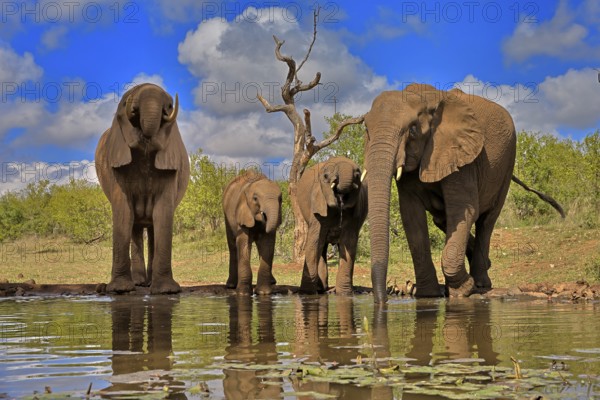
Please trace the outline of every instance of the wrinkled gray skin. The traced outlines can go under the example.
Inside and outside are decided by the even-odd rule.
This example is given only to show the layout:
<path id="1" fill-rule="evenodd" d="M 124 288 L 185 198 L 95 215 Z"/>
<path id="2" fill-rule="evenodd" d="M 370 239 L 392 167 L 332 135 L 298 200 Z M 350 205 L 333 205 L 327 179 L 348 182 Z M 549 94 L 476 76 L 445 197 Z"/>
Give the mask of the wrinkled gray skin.
<path id="1" fill-rule="evenodd" d="M 252 294 L 252 272 L 250 264 L 251 249 L 252 243 L 256 242 L 259 254 L 260 263 L 258 272 L 256 290 L 257 294 L 271 294 L 272 286 L 276 282 L 272 274 L 272 266 L 275 248 L 276 231 L 281 223 L 281 208 L 282 196 L 279 186 L 265 176 L 254 171 L 250 171 L 233 179 L 225 189 L 222 202 L 225 218 L 227 240 L 230 254 L 229 275 L 226 285 L 227 288 L 235 288 L 238 294 Z"/>
<path id="2" fill-rule="evenodd" d="M 300 290 L 306 293 L 322 293 L 328 289 L 327 250 L 329 244 L 338 244 L 340 256 L 340 264 L 337 274 L 335 290 L 337 294 L 353 294 L 353 271 L 359 232 L 367 213 L 367 188 L 360 180 L 361 172 L 358 165 L 346 157 L 333 157 L 306 170 L 298 183 L 298 201 L 302 214 L 308 225 L 305 253 L 305 260 Z"/>
<path id="3" fill-rule="evenodd" d="M 403 170 L 397 183 L 402 221 L 415 268 L 417 296 L 426 297 L 441 295 L 431 254 L 426 215 L 426 210 L 431 214 L 436 225 L 446 233 L 446 242 L 442 256 L 442 267 L 449 296 L 469 296 L 476 287 L 488 288 L 492 286 L 488 274 L 490 241 L 494 225 L 505 201 L 515 162 L 516 140 L 515 128 L 511 117 L 506 110 L 497 104 L 477 96 L 469 96 L 457 89 L 444 93 L 428 85 L 412 84 L 402 91 L 383 92 L 374 100 L 371 110 L 364 116 L 367 129 L 366 167 L 369 184 L 368 202 L 371 240 L 372 281 L 376 303 L 386 302 L 386 285 L 389 250 L 389 219 L 390 181 L 397 176 L 397 169 L 402 166 Z M 470 238 L 470 271 L 465 269 L 465 256 Z M 475 227 L 474 239 L 469 233 L 474 223 Z"/>
<path id="4" fill-rule="evenodd" d="M 101 187 L 111 204 L 113 223 L 113 256 L 111 280 L 106 291 L 121 293 L 135 290 L 135 285 L 150 285 L 151 293 L 156 294 L 176 293 L 181 290 L 179 284 L 173 279 L 171 262 L 173 218 L 175 210 L 187 188 L 190 172 L 189 159 L 178 129 L 176 119 L 178 106 L 167 92 L 155 85 L 146 83 L 135 87 L 125 93 L 119 104 L 111 127 L 101 137 L 96 150 L 96 168 Z M 146 272 L 143 250 L 143 232 L 145 227 L 148 234 L 148 271 Z M 129 250 L 131 243 L 131 258 Z"/>

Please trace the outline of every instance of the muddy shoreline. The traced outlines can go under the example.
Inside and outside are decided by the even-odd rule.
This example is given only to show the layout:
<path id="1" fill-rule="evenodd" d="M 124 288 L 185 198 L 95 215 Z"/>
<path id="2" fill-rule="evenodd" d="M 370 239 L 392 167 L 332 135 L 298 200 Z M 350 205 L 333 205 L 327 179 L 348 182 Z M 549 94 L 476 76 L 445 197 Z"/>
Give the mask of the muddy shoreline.
<path id="1" fill-rule="evenodd" d="M 591 285 L 585 282 L 574 282 L 553 284 L 537 283 L 526 284 L 509 288 L 495 288 L 484 293 L 472 294 L 471 298 L 479 299 L 484 298 L 524 298 L 571 301 L 585 301 L 600 300 L 600 284 Z M 0 297 L 59 296 L 96 296 L 108 295 L 105 291 L 105 284 L 38 284 L 31 282 L 21 283 L 0 283 Z M 179 295 L 227 295 L 236 293 L 233 289 L 228 289 L 222 284 L 213 284 L 187 283 L 182 285 L 182 291 Z M 273 290 L 274 295 L 285 295 L 298 294 L 299 286 L 276 285 Z M 355 295 L 371 295 L 371 288 L 364 287 L 355 287 Z M 149 287 L 137 287 L 135 292 L 129 295 L 150 295 Z M 401 291 L 389 296 L 391 300 L 396 297 L 401 298 L 411 296 Z"/>

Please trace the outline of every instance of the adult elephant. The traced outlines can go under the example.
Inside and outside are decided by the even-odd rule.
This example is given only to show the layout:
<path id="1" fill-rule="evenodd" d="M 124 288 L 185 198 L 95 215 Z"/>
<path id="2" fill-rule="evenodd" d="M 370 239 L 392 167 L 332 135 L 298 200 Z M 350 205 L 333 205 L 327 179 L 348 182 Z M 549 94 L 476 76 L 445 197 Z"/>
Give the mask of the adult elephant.
<path id="1" fill-rule="evenodd" d="M 446 241 L 442 256 L 442 268 L 449 296 L 469 296 L 476 287 L 491 288 L 491 282 L 487 272 L 489 265 L 489 249 L 492 232 L 505 200 L 513 172 L 516 148 L 516 135 L 513 120 L 504 108 L 479 96 L 468 95 L 457 89 L 446 92 L 425 84 L 411 84 L 401 91 L 386 91 L 376 97 L 369 112 L 363 117 L 368 132 L 365 153 L 369 182 L 368 204 L 371 241 L 372 281 L 376 302 L 386 302 L 386 280 L 389 252 L 389 223 L 390 181 L 395 172 L 399 196 L 400 211 L 415 270 L 417 297 L 432 297 L 441 295 L 431 254 L 426 215 L 426 211 L 430 212 L 436 225 L 446 233 Z M 465 256 L 468 250 L 470 273 L 465 268 Z M 469 233 L 475 223 L 475 237 Z"/>
<path id="2" fill-rule="evenodd" d="M 305 260 L 300 288 L 302 292 L 314 293 L 327 291 L 328 287 L 327 252 L 328 244 L 338 244 L 340 256 L 340 264 L 337 274 L 335 290 L 337 294 L 351 294 L 353 290 L 353 271 L 359 233 L 367 213 L 367 194 L 366 185 L 361 184 L 361 172 L 359 166 L 353 161 L 345 157 L 332 157 L 328 161 L 316 164 L 305 171 L 298 184 L 298 201 L 301 212 L 308 225 L 305 253 Z"/>
<path id="3" fill-rule="evenodd" d="M 225 189 L 222 202 L 225 217 L 226 233 L 230 257 L 229 268 L 229 276 L 226 284 L 226 288 L 235 288 L 239 294 L 252 294 L 252 272 L 250 264 L 251 247 L 253 242 L 256 242 L 259 254 L 260 262 L 257 279 L 256 294 L 271 294 L 272 286 L 276 282 L 272 274 L 272 266 L 275 248 L 276 231 L 281 223 L 281 211 L 282 195 L 279 186 L 264 175 L 253 171 L 248 171 L 233 179 Z"/>
<path id="4" fill-rule="evenodd" d="M 145 83 L 134 87 L 125 93 L 119 104 L 111 127 L 101 137 L 96 150 L 96 169 L 100 184 L 111 204 L 113 224 L 113 255 L 111 280 L 106 291 L 121 293 L 135 290 L 135 285 L 150 285 L 151 294 L 177 293 L 181 290 L 179 285 L 173 278 L 171 263 L 173 218 L 175 209 L 186 191 L 190 173 L 189 159 L 177 125 L 178 99 L 173 103 L 172 97 L 161 88 L 153 84 Z M 148 244 L 148 269 L 146 273 L 143 249 L 143 229 L 147 228 Z M 131 258 L 128 250 L 131 242 Z"/>

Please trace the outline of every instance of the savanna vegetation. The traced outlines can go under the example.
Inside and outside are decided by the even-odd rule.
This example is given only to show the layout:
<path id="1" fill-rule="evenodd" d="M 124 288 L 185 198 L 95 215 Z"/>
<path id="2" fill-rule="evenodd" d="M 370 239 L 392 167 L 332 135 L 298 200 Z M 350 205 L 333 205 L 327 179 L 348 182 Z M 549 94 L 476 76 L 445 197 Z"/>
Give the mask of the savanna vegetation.
<path id="1" fill-rule="evenodd" d="M 504 265 L 490 271 L 495 285 L 508 285 L 520 274 L 534 281 L 549 279 L 558 281 L 583 279 L 600 281 L 600 131 L 595 131 L 580 141 L 560 138 L 548 133 L 519 132 L 515 174 L 529 185 L 552 196 L 563 205 L 568 218 L 562 221 L 555 210 L 532 194 L 513 184 L 494 234 L 491 252 L 493 265 Z M 111 209 L 98 184 L 82 180 L 74 180 L 63 186 L 43 180 L 31 183 L 21 191 L 4 193 L 0 198 L 0 279 L 33 278 L 40 282 L 80 283 L 108 280 L 110 268 Z M 191 178 L 187 192 L 176 212 L 174 244 L 174 274 L 182 282 L 222 283 L 226 278 L 228 262 L 221 204 L 222 189 L 234 175 L 240 172 L 240 166 L 217 164 L 199 149 L 191 155 Z M 280 283 L 299 284 L 300 268 L 293 264 L 294 218 L 288 197 L 287 182 L 280 183 L 284 197 L 282 224 L 279 229 L 274 272 Z M 399 215 L 397 196 L 392 195 L 390 277 L 400 279 L 412 277 L 412 266 Z M 344 155 L 363 165 L 364 128 L 360 125 L 353 125 L 346 128 L 340 139 L 316 154 L 310 162 L 315 163 L 336 155 Z M 360 235 L 358 264 L 355 273 L 355 283 L 370 286 L 369 259 L 369 227 L 367 222 Z M 430 223 L 430 234 L 435 255 L 440 253 L 445 237 Z M 349 116 L 337 114 L 327 120 L 331 129 L 324 134 L 325 139 L 335 134 L 338 125 Z M 67 270 L 56 263 L 67 262 L 74 264 Z M 95 263 L 88 271 L 91 257 Z M 46 266 L 46 260 L 56 261 Z M 86 273 L 77 272 L 78 267 Z"/>

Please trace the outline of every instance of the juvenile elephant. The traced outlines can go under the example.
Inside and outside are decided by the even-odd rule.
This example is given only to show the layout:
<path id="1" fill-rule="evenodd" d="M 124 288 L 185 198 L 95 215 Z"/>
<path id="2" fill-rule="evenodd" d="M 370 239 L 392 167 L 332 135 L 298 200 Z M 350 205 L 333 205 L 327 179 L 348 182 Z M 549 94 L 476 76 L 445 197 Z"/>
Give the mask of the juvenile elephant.
<path id="1" fill-rule="evenodd" d="M 386 91 L 376 97 L 369 112 L 363 117 L 367 130 L 367 143 L 365 149 L 366 166 L 369 182 L 368 202 L 371 243 L 372 280 L 376 302 L 386 302 L 386 280 L 389 252 L 389 226 L 390 180 L 395 174 L 399 197 L 401 217 L 415 269 L 417 296 L 424 297 L 441 295 L 431 254 L 426 215 L 426 210 L 432 215 L 434 223 L 447 235 L 442 257 L 442 269 L 450 296 L 468 296 L 476 287 L 491 288 L 491 281 L 488 275 L 490 240 L 494 226 L 504 203 L 511 180 L 520 183 L 513 175 L 516 149 L 516 134 L 512 118 L 502 106 L 478 96 L 468 95 L 457 89 L 446 92 L 425 84 L 411 84 L 402 91 Z M 469 257 L 470 273 L 465 269 L 465 255 Z M 475 227 L 474 238 L 470 233 L 474 223 Z M 553 206 L 562 212 L 559 205 L 554 202 Z"/>
<path id="2" fill-rule="evenodd" d="M 298 183 L 298 201 L 302 214 L 308 225 L 304 265 L 301 284 L 301 292 L 325 292 L 328 288 L 327 253 L 328 244 L 337 244 L 339 248 L 340 262 L 336 280 L 336 294 L 351 294 L 353 289 L 353 271 L 359 233 L 367 213 L 367 192 L 366 185 L 361 183 L 361 172 L 358 165 L 346 157 L 333 157 L 306 170 Z"/>
<path id="3" fill-rule="evenodd" d="M 230 255 L 229 270 L 229 276 L 226 284 L 226 288 L 236 288 L 238 294 L 252 294 L 252 272 L 250 264 L 251 247 L 253 242 L 256 242 L 259 254 L 260 264 L 258 272 L 256 290 L 256 294 L 270 294 L 272 285 L 276 283 L 272 273 L 272 266 L 275 248 L 276 231 L 281 223 L 281 211 L 282 195 L 279 186 L 262 174 L 253 171 L 249 171 L 233 179 L 225 189 L 222 202 L 225 218 L 227 241 Z"/>
<path id="4" fill-rule="evenodd" d="M 179 284 L 173 279 L 171 262 L 173 218 L 175 209 L 186 191 L 190 173 L 189 159 L 177 125 L 178 99 L 174 103 L 170 95 L 154 84 L 145 83 L 134 87 L 125 93 L 119 104 L 111 127 L 100 138 L 95 154 L 96 169 L 100 184 L 111 204 L 113 224 L 113 255 L 111 280 L 106 291 L 121 293 L 135 290 L 135 285 L 150 285 L 151 293 L 176 293 L 181 290 Z M 143 229 L 147 228 L 148 244 L 148 270 L 146 274 L 143 250 Z M 131 258 L 128 250 L 131 243 Z"/>

